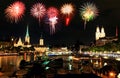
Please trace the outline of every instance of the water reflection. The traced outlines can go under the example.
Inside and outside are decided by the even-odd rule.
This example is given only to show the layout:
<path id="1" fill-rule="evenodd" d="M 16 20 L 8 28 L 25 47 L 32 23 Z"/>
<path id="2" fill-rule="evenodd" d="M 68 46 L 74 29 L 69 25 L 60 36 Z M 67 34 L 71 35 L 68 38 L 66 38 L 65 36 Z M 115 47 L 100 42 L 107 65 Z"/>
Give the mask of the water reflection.
<path id="1" fill-rule="evenodd" d="M 83 61 L 88 61 L 93 64 L 93 68 L 97 68 L 95 69 L 99 68 L 103 68 L 102 67 L 104 64 L 105 61 L 107 63 L 112 60 L 109 59 L 105 60 L 106 59 L 102 60 L 104 59 L 94 58 L 87 58 L 77 57 L 79 58 L 72 57 L 72 58 L 68 56 L 52 56 L 48 58 L 53 59 L 62 58 L 64 61 L 63 66 L 66 72 L 67 70 L 70 71 L 74 70 L 74 73 L 80 73 L 80 70 L 77 70 L 81 68 L 81 64 L 85 62 Z M 34 58 L 27 55 L 23 56 L 25 55 L 21 56 L 0 56 L 0 68 L 2 68 L 2 71 L 6 73 L 7 72 L 9 72 L 11 75 L 14 71 L 19 70 L 19 65 L 21 60 L 26 59 L 26 61 L 31 61 L 29 60 Z M 114 62 L 116 61 L 112 61 L 112 65 Z M 119 66 L 120 64 L 120 63 L 118 64 Z M 110 63 L 111 65 L 111 62 Z"/>
<path id="2" fill-rule="evenodd" d="M 20 61 L 24 59 L 24 57 L 22 56 L 0 56 L 0 68 L 2 68 L 2 71 L 5 72 L 13 72 L 20 69 L 19 68 Z M 27 55 L 26 60 L 29 61 L 30 59 L 29 55 L 28 57 Z"/>

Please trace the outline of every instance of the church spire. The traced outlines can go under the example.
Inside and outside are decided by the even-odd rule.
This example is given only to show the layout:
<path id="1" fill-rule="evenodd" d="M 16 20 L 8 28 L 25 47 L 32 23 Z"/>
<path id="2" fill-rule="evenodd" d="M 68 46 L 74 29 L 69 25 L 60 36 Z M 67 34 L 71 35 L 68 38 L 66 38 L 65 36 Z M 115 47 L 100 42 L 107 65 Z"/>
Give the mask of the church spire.
<path id="1" fill-rule="evenodd" d="M 25 43 L 26 41 L 29 45 L 30 41 L 29 30 L 28 24 L 27 26 L 25 38 Z"/>
<path id="2" fill-rule="evenodd" d="M 106 36 L 105 32 L 104 27 L 101 28 L 101 32 L 100 29 L 97 25 L 96 31 L 96 35 L 95 33 L 96 39 L 97 40 L 100 38 L 102 38 Z"/>
<path id="3" fill-rule="evenodd" d="M 101 28 L 101 32 L 100 36 L 101 38 L 105 37 L 105 34 L 104 27 Z"/>
<path id="4" fill-rule="evenodd" d="M 29 29 L 27 24 L 26 35 L 26 37 L 29 37 Z"/>
<path id="5" fill-rule="evenodd" d="M 44 38 L 43 40 L 42 33 L 39 41 L 39 45 L 42 46 L 44 45 Z"/>
<path id="6" fill-rule="evenodd" d="M 97 25 L 96 31 L 96 35 L 95 36 L 97 41 L 99 39 L 100 35 L 100 30 L 98 26 Z"/>

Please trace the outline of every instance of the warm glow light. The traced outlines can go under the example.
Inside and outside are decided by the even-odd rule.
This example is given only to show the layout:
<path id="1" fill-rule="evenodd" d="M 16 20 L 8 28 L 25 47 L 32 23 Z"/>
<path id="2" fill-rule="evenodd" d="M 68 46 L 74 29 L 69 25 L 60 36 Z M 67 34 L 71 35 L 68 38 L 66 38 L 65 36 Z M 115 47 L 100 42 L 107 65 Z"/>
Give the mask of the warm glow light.
<path id="1" fill-rule="evenodd" d="M 109 57 L 105 56 L 102 58 L 109 59 L 107 58 Z"/>
<path id="2" fill-rule="evenodd" d="M 117 78 L 120 78 L 120 72 L 117 76 Z"/>
<path id="3" fill-rule="evenodd" d="M 109 72 L 109 74 L 110 78 L 115 78 L 115 74 L 116 76 L 115 72 Z"/>
<path id="4" fill-rule="evenodd" d="M 108 64 L 105 62 L 104 65 L 105 66 Z"/>
<path id="5" fill-rule="evenodd" d="M 117 61 L 120 61 L 120 58 L 116 58 Z"/>

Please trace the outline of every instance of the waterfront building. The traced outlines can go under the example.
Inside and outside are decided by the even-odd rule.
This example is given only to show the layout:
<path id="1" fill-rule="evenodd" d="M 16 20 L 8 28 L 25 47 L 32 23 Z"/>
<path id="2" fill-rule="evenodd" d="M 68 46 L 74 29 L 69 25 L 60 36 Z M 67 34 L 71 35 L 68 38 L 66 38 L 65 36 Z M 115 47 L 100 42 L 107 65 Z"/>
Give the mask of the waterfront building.
<path id="1" fill-rule="evenodd" d="M 34 46 L 35 50 L 35 51 L 40 53 L 40 56 L 44 54 L 45 54 L 45 53 L 49 48 L 44 45 L 44 38 L 42 36 L 42 34 L 39 40 L 39 44 Z"/>
<path id="2" fill-rule="evenodd" d="M 105 43 L 109 43 L 113 41 L 117 41 L 118 39 L 118 30 L 116 26 L 116 32 L 115 36 L 106 37 L 106 34 L 103 26 L 101 29 L 101 32 L 99 27 L 96 28 L 96 29 L 95 37 L 96 39 L 96 46 L 101 46 L 107 44 Z"/>
<path id="3" fill-rule="evenodd" d="M 18 42 L 13 45 L 16 47 L 21 46 L 25 46 L 24 45 L 22 41 L 20 37 L 18 41 Z"/>
<path id="4" fill-rule="evenodd" d="M 97 41 L 99 39 L 100 35 L 100 30 L 98 26 L 96 29 L 96 35 L 95 36 Z"/>
<path id="5" fill-rule="evenodd" d="M 102 38 L 106 36 L 103 26 L 101 29 L 100 38 Z"/>
<path id="6" fill-rule="evenodd" d="M 99 27 L 96 28 L 96 29 L 96 33 L 95 37 L 96 35 L 96 40 L 100 40 L 98 39 L 103 38 L 106 36 L 105 33 L 103 26 L 101 29 L 101 32 Z"/>
<path id="7" fill-rule="evenodd" d="M 44 39 L 42 38 L 42 34 L 39 41 L 39 45 L 42 46 L 44 45 Z"/>
<path id="8" fill-rule="evenodd" d="M 23 42 L 21 38 L 19 37 L 18 41 L 14 43 L 14 47 L 22 46 L 23 47 L 31 47 L 30 41 L 29 30 L 28 25 L 26 29 L 25 41 Z"/>

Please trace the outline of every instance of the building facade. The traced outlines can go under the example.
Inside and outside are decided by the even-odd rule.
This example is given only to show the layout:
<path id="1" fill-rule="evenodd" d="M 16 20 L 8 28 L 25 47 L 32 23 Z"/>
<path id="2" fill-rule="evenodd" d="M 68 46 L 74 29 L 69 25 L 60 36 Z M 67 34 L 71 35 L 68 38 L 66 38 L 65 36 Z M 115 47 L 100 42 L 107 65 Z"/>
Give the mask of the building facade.
<path id="1" fill-rule="evenodd" d="M 98 28 L 97 26 L 95 35 L 96 43 L 95 42 L 96 46 L 101 46 L 107 44 L 105 43 L 109 43 L 113 41 L 117 41 L 118 39 L 118 29 L 116 27 L 116 32 L 115 36 L 107 37 L 106 38 L 106 34 L 103 26 L 101 29 L 101 31 L 99 27 Z"/>
<path id="2" fill-rule="evenodd" d="M 25 39 L 24 43 L 20 37 L 19 37 L 18 41 L 14 43 L 14 47 L 22 46 L 23 47 L 31 47 L 30 42 L 29 29 L 27 25 L 26 32 Z"/>

